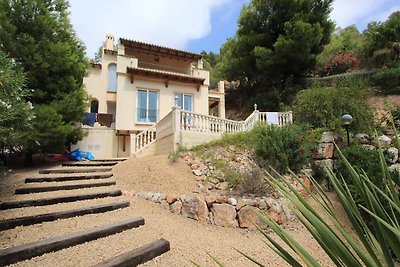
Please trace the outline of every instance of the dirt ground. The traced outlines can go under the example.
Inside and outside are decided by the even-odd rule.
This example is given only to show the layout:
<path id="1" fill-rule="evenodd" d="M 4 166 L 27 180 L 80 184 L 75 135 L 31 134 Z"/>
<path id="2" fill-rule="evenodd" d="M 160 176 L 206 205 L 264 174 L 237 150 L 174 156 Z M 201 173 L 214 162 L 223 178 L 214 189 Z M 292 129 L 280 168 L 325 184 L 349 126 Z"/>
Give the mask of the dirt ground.
<path id="1" fill-rule="evenodd" d="M 6 248 L 79 230 L 94 227 L 132 216 L 142 216 L 145 220 L 145 226 L 108 237 L 38 257 L 28 261 L 23 261 L 12 266 L 88 266 L 160 238 L 164 238 L 170 241 L 171 247 L 170 251 L 142 266 L 194 266 L 191 261 L 198 263 L 202 266 L 217 266 L 206 253 L 210 253 L 218 258 L 228 266 L 253 266 L 253 264 L 238 253 L 235 248 L 255 258 L 267 266 L 289 266 L 264 243 L 264 239 L 259 232 L 244 229 L 219 227 L 205 224 L 171 213 L 161 205 L 132 196 L 134 192 L 144 191 L 196 195 L 196 181 L 189 167 L 182 160 L 174 164 L 170 163 L 166 156 L 152 156 L 147 158 L 130 159 L 117 165 L 113 168 L 114 178 L 117 182 L 117 187 L 125 193 L 123 198 L 128 198 L 131 203 L 130 207 L 122 210 L 109 212 L 102 214 L 94 214 L 26 227 L 22 227 L 0 232 L 0 248 Z M 333 266 L 333 264 L 304 227 L 299 222 L 289 222 L 285 227 L 311 254 L 317 257 L 322 266 Z M 23 178 L 37 175 L 37 169 L 15 171 L 0 180 L 0 201 L 13 199 L 12 193 L 15 188 L 23 184 Z M 55 205 L 51 207 L 37 207 L 35 211 L 30 210 L 25 213 L 29 214 L 45 212 L 49 210 L 71 208 L 82 205 L 78 202 Z M 20 211 L 0 211 L 0 219 L 14 217 L 9 214 L 14 212 L 18 215 L 25 214 L 22 208 Z M 88 201 L 94 203 L 108 201 L 103 199 Z"/>

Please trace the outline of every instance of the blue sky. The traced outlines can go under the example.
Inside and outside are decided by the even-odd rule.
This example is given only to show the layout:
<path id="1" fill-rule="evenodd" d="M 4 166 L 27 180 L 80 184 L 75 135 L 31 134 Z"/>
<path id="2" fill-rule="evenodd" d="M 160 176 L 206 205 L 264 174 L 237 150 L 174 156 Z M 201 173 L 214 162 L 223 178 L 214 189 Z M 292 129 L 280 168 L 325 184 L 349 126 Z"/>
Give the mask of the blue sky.
<path id="1" fill-rule="evenodd" d="M 112 0 L 70 0 L 70 18 L 79 38 L 86 44 L 88 57 L 92 58 L 94 54 L 105 39 L 107 33 L 113 34 L 116 38 L 120 37 L 147 42 L 198 53 L 203 50 L 217 52 L 224 42 L 235 34 L 237 26 L 237 20 L 242 6 L 251 0 L 204 0 L 200 1 L 178 0 Z M 400 10 L 400 0 L 335 0 L 333 4 L 333 10 L 330 18 L 335 21 L 337 26 L 345 27 L 355 23 L 360 31 L 364 30 L 370 21 L 384 21 L 392 12 Z"/>

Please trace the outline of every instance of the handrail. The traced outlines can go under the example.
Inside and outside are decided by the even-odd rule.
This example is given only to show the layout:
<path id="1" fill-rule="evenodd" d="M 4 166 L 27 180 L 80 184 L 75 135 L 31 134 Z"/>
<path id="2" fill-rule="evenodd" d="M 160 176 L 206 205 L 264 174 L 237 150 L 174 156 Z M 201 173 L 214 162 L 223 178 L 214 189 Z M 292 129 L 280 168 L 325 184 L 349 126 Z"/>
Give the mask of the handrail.
<path id="1" fill-rule="evenodd" d="M 292 123 L 292 112 L 260 112 L 257 110 L 252 113 L 245 121 L 236 121 L 227 119 L 181 110 L 176 107 L 164 117 L 156 124 L 150 127 L 144 131 L 134 136 L 134 149 L 133 153 L 136 153 L 152 143 L 156 141 L 156 137 L 162 138 L 167 135 L 177 132 L 183 132 L 187 131 L 211 134 L 234 133 L 246 131 L 250 130 L 255 124 L 260 122 L 264 123 L 275 124 L 278 126 L 283 126 Z"/>
<path id="2" fill-rule="evenodd" d="M 134 153 L 135 153 L 143 149 L 150 144 L 156 141 L 156 125 L 153 125 L 144 131 L 134 136 Z"/>

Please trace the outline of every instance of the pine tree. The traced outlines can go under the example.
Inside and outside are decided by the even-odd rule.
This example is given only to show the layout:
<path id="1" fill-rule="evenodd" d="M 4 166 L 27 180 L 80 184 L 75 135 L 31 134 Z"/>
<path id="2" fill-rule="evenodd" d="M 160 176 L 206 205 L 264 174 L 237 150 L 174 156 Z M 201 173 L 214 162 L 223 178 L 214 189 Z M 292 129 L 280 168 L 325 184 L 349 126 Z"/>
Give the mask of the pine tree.
<path id="1" fill-rule="evenodd" d="M 33 91 L 29 99 L 35 107 L 35 114 L 34 127 L 28 138 L 29 142 L 25 147 L 29 155 L 38 149 L 49 152 L 59 151 L 71 142 L 75 142 L 82 138 L 82 133 L 72 122 L 80 121 L 86 108 L 86 94 L 83 88 L 83 79 L 89 63 L 85 57 L 85 47 L 77 37 L 68 18 L 68 1 L 64 0 L 0 0 L 0 49 L 20 63 L 26 75 L 26 86 Z"/>

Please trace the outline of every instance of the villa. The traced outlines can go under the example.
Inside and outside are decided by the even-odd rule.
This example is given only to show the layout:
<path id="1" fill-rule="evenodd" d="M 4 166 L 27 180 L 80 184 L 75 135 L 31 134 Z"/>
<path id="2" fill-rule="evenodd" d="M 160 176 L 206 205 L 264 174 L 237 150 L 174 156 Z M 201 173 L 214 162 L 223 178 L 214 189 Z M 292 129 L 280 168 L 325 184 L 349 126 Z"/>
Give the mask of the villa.
<path id="1" fill-rule="evenodd" d="M 210 90 L 210 83 L 209 72 L 203 68 L 202 55 L 166 47 L 120 38 L 117 45 L 112 35 L 107 35 L 105 43 L 101 50 L 101 61 L 92 64 L 88 76 L 84 78 L 84 85 L 90 97 L 90 109 L 81 127 L 87 134 L 86 138 L 71 147 L 90 152 L 97 158 L 107 158 L 137 156 L 152 154 L 167 154 L 175 150 L 178 145 L 190 147 L 219 137 L 222 133 L 243 131 L 254 125 L 258 121 L 267 121 L 267 113 L 255 111 L 246 121 L 239 122 L 225 119 L 225 95 L 224 82 L 218 82 L 218 88 Z M 281 125 L 292 122 L 291 113 L 276 113 L 276 123 Z"/>

